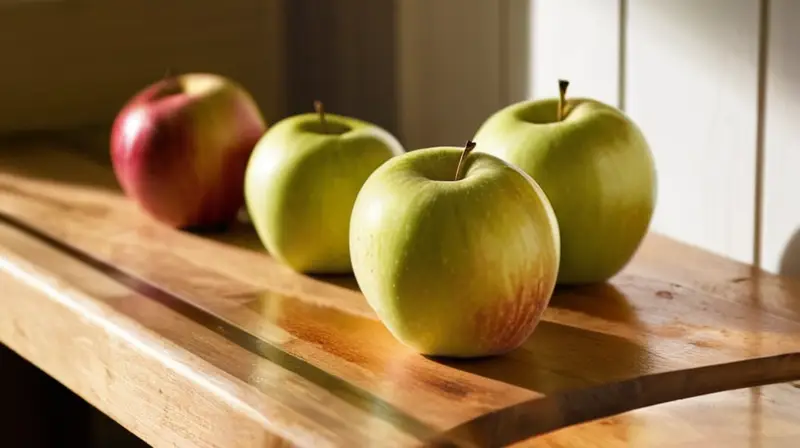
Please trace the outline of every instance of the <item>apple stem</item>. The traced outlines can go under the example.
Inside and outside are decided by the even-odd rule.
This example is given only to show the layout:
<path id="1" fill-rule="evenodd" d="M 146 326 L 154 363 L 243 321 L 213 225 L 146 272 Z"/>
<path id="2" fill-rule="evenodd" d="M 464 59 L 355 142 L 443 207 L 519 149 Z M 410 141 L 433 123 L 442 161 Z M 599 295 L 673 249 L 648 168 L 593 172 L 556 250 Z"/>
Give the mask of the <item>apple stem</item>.
<path id="1" fill-rule="evenodd" d="M 326 124 L 324 106 L 322 102 L 318 100 L 314 102 L 314 109 L 319 116 L 320 120 L 323 130 L 327 129 L 326 128 Z"/>
<path id="2" fill-rule="evenodd" d="M 466 159 L 470 153 L 475 147 L 476 143 L 470 140 L 465 145 L 458 163 L 455 177 L 455 181 L 461 180 L 463 166 Z"/>
<path id="3" fill-rule="evenodd" d="M 567 89 L 569 85 L 569 81 L 561 79 L 558 81 L 559 87 L 559 96 L 557 114 L 557 121 L 561 121 L 563 119 L 565 110 L 565 100 Z"/>

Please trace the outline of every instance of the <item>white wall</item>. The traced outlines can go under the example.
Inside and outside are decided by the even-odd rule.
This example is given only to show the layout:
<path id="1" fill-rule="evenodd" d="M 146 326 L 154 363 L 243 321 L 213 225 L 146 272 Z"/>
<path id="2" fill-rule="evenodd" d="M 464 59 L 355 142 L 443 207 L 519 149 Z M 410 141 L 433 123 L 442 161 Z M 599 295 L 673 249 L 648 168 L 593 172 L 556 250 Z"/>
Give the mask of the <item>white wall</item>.
<path id="1" fill-rule="evenodd" d="M 764 166 L 763 217 L 761 255 L 766 269 L 800 277 L 800 201 L 797 196 L 800 191 L 800 129 L 797 124 L 800 116 L 800 3 L 795 0 L 772 0 L 770 5 L 769 28 L 766 49 L 766 98 L 764 114 Z"/>
<path id="2" fill-rule="evenodd" d="M 758 0 L 636 0 L 628 2 L 625 87 L 626 102 L 625 109 L 642 128 L 654 151 L 659 178 L 659 194 L 653 229 L 747 262 L 753 262 L 755 233 L 756 139 L 758 87 Z"/>
<path id="3" fill-rule="evenodd" d="M 800 113 L 800 1 L 790 0 L 502 0 L 498 2 L 474 1 L 459 8 L 459 18 L 472 17 L 473 36 L 465 42 L 451 39 L 460 26 L 443 15 L 428 15 L 427 43 L 417 43 L 429 64 L 423 69 L 415 58 L 407 55 L 404 79 L 415 79 L 409 101 L 402 103 L 404 82 L 398 84 L 402 115 L 409 118 L 404 129 L 422 144 L 432 140 L 439 122 L 444 129 L 468 129 L 481 113 L 491 114 L 493 102 L 501 106 L 519 100 L 555 95 L 557 78 L 569 78 L 571 94 L 592 96 L 622 108 L 641 126 L 655 154 L 659 178 L 659 198 L 651 229 L 746 263 L 758 264 L 768 270 L 800 275 L 800 198 L 800 129 L 794 124 Z M 480 78 L 468 77 L 465 85 L 457 85 L 461 78 L 446 77 L 448 56 L 479 66 Z M 454 98 L 469 85 L 481 98 L 476 110 L 458 111 Z M 434 3 L 411 0 L 417 15 L 425 16 Z M 496 42 L 490 33 L 499 32 L 497 57 L 490 49 Z M 497 72 L 490 66 L 501 64 Z"/>
<path id="4" fill-rule="evenodd" d="M 530 56 L 529 81 L 530 90 L 527 97 L 557 96 L 558 92 L 557 79 L 562 78 L 570 80 L 570 96 L 589 96 L 619 107 L 620 97 L 620 0 L 555 0 L 557 1 L 530 1 L 530 22 L 532 45 Z"/>

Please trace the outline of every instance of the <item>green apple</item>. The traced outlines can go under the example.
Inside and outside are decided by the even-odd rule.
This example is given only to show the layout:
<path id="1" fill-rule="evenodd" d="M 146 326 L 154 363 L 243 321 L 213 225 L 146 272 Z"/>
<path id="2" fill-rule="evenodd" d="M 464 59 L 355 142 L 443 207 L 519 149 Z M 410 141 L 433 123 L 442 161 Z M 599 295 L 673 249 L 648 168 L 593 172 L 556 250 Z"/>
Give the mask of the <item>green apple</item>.
<path id="1" fill-rule="evenodd" d="M 362 185 L 373 171 L 388 159 L 405 152 L 396 138 L 378 126 L 358 119 L 325 113 L 320 102 L 316 102 L 317 113 L 301 114 L 283 119 L 270 128 L 257 143 L 248 164 L 245 176 L 245 202 L 251 220 L 262 243 L 272 256 L 296 271 L 309 274 L 339 274 L 352 272 L 349 249 L 349 222 L 353 204 Z"/>
<path id="2" fill-rule="evenodd" d="M 355 277 L 363 294 L 382 322 L 397 339 L 419 353 L 432 356 L 475 357 L 502 354 L 521 345 L 534 330 L 550 300 L 556 281 L 560 255 L 558 225 L 552 208 L 540 187 L 524 172 L 494 156 L 470 152 L 472 142 L 463 150 L 452 147 L 438 147 L 415 150 L 386 162 L 369 177 L 358 195 L 351 218 L 350 249 Z"/>
<path id="3" fill-rule="evenodd" d="M 616 275 L 631 259 L 648 230 L 656 202 L 656 172 L 650 148 L 641 131 L 633 121 L 618 109 L 593 99 L 583 98 L 565 99 L 568 82 L 560 81 L 560 98 L 524 101 L 509 106 L 495 113 L 482 124 L 474 138 L 478 145 L 478 150 L 495 155 L 519 167 L 534 178 L 546 194 L 556 212 L 561 236 L 561 261 L 558 284 L 572 284 L 602 282 Z"/>

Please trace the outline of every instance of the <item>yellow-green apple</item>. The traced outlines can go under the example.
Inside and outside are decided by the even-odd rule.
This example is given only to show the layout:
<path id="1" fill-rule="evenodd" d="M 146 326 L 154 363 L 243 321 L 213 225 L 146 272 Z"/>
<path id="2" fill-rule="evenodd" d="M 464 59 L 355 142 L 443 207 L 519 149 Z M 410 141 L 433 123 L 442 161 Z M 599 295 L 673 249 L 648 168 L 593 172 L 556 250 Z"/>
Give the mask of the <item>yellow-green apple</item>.
<path id="1" fill-rule="evenodd" d="M 253 148 L 266 129 L 266 123 L 255 101 L 245 89 L 233 80 L 215 74 L 203 73 L 189 73 L 165 78 L 146 87 L 131 98 L 118 114 L 113 124 L 110 145 L 114 172 L 124 192 L 157 220 L 176 228 L 206 230 L 223 228 L 233 221 L 244 203 L 243 186 L 245 169 Z"/>
<path id="2" fill-rule="evenodd" d="M 350 214 L 357 194 L 366 179 L 376 168 L 389 159 L 404 152 L 402 147 L 395 137 L 377 125 L 354 118 L 324 113 L 321 102 L 316 102 L 317 112 L 288 117 L 274 124 L 257 144 L 247 167 L 245 185 L 246 206 L 251 220 L 264 246 L 275 258 L 296 271 L 309 274 L 339 274 L 352 272 L 348 242 Z"/>
<path id="3" fill-rule="evenodd" d="M 562 252 L 558 284 L 568 284 L 602 282 L 614 276 L 629 262 L 648 230 L 656 200 L 656 174 L 653 157 L 645 137 L 632 119 L 616 108 L 589 98 L 565 99 L 568 82 L 560 81 L 560 98 L 523 101 L 509 106 L 495 113 L 484 122 L 474 137 L 479 150 L 495 155 L 521 168 L 536 180 L 550 200 L 559 222 Z"/>
<path id="4" fill-rule="evenodd" d="M 361 291 L 382 322 L 397 339 L 419 353 L 432 356 L 471 357 L 498 355 L 513 350 L 523 343 L 535 329 L 555 287 L 560 255 L 558 224 L 548 199 L 533 179 L 516 167 L 488 154 L 469 152 L 474 145 L 470 141 L 463 150 L 453 147 L 436 147 L 415 150 L 386 162 L 369 177 L 358 195 L 351 218 L 350 243 L 354 274 Z"/>

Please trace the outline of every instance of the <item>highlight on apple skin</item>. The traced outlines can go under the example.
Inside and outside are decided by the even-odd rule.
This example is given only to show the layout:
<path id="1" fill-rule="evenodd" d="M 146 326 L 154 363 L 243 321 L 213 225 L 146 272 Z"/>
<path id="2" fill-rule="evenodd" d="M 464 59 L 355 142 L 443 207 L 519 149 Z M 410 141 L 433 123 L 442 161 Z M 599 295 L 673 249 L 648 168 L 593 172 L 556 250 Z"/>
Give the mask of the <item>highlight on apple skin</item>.
<path id="1" fill-rule="evenodd" d="M 385 161 L 405 151 L 394 136 L 377 125 L 354 118 L 325 113 L 321 102 L 316 102 L 317 111 L 285 118 L 271 127 L 257 144 L 247 168 L 245 183 L 246 206 L 252 222 L 263 245 L 274 258 L 295 271 L 307 274 L 346 274 L 352 272 L 348 238 L 352 206 L 360 189 L 370 174 Z"/>
<path id="2" fill-rule="evenodd" d="M 558 223 L 546 196 L 533 179 L 519 169 L 492 155 L 474 152 L 470 155 L 468 146 L 463 149 L 452 147 L 437 147 L 415 150 L 389 160 L 371 175 L 359 193 L 352 212 L 350 232 L 350 249 L 355 277 L 364 296 L 394 337 L 423 355 L 466 358 L 499 355 L 519 347 L 533 332 L 552 296 L 558 272 L 560 253 Z"/>
<path id="3" fill-rule="evenodd" d="M 146 212 L 159 221 L 172 227 L 190 230 L 216 230 L 227 227 L 236 217 L 244 202 L 243 183 L 246 166 L 255 144 L 266 130 L 266 123 L 256 103 L 247 91 L 236 82 L 219 75 L 206 73 L 189 73 L 165 78 L 146 87 L 131 98 L 119 112 L 113 124 L 110 143 L 113 169 L 123 191 Z"/>
<path id="4" fill-rule="evenodd" d="M 536 180 L 550 200 L 559 222 L 562 252 L 558 284 L 579 284 L 603 282 L 620 272 L 636 252 L 648 231 L 655 207 L 657 189 L 654 159 L 644 135 L 630 118 L 614 107 L 589 98 L 565 99 L 568 82 L 560 81 L 560 97 L 523 101 L 498 110 L 482 124 L 474 138 L 483 144 L 476 150 L 489 153 L 519 167 Z"/>

